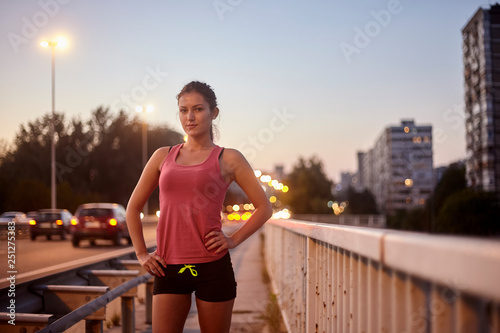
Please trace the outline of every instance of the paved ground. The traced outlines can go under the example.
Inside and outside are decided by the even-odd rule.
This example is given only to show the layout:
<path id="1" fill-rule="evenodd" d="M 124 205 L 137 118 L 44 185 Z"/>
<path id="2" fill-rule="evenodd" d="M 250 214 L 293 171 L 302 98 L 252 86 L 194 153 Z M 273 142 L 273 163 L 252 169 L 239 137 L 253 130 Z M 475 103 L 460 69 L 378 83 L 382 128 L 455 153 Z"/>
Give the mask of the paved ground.
<path id="1" fill-rule="evenodd" d="M 231 251 L 232 261 L 238 286 L 237 295 L 233 312 L 231 331 L 235 333 L 254 332 L 267 332 L 266 322 L 260 317 L 264 312 L 269 299 L 269 288 L 264 281 L 262 272 L 263 268 L 263 258 L 261 252 L 261 240 L 260 233 L 256 233 L 237 248 Z M 146 333 L 151 332 L 151 326 L 145 323 L 145 306 L 136 299 L 136 332 Z M 187 319 L 184 331 L 186 333 L 190 333 L 201 332 L 198 325 L 196 308 L 193 301 L 193 305 Z M 105 330 L 106 333 L 119 333 L 123 330 L 119 325 Z"/>

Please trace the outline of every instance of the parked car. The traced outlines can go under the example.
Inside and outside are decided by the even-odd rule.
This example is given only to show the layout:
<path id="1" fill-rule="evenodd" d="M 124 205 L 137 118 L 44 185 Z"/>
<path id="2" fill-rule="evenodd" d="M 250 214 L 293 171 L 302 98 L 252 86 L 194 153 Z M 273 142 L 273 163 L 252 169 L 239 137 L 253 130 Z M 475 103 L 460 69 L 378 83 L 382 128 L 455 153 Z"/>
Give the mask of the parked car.
<path id="1" fill-rule="evenodd" d="M 8 211 L 10 212 L 5 212 L 0 215 L 0 236 L 6 236 L 12 229 L 12 222 L 14 222 L 14 231 L 19 235 L 25 233 L 27 230 L 26 216 L 23 212 L 15 211 Z"/>
<path id="2" fill-rule="evenodd" d="M 87 239 L 90 240 L 91 245 L 95 245 L 95 240 L 100 239 L 105 239 L 113 241 L 114 245 L 120 245 L 122 237 L 126 239 L 130 245 L 131 241 L 126 223 L 125 210 L 122 205 L 114 203 L 88 203 L 79 206 L 72 221 L 72 243 L 74 247 L 78 247 L 81 240 Z"/>
<path id="3" fill-rule="evenodd" d="M 25 215 L 23 212 L 15 211 L 8 211 L 10 212 L 5 212 L 0 215 L 0 223 L 7 223 L 12 221 L 17 222 L 21 221 L 24 217 L 25 219 Z"/>
<path id="4" fill-rule="evenodd" d="M 29 221 L 30 227 L 30 238 L 34 241 L 38 235 L 45 235 L 49 241 L 53 235 L 58 235 L 61 240 L 65 240 L 67 235 L 70 233 L 70 228 L 72 215 L 67 209 L 42 209 L 37 211 L 34 217 Z"/>

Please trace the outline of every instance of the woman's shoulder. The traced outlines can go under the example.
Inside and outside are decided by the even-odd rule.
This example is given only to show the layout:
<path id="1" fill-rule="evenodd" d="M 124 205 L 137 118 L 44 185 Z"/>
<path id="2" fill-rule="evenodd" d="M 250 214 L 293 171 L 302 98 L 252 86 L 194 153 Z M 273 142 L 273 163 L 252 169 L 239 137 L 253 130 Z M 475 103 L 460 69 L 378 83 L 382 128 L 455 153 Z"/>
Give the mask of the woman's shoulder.
<path id="1" fill-rule="evenodd" d="M 165 146 L 157 149 L 153 154 L 154 157 L 155 155 L 159 157 L 163 156 L 164 158 L 167 155 L 173 146 Z"/>
<path id="2" fill-rule="evenodd" d="M 150 160 L 153 163 L 159 168 L 163 162 L 173 146 L 166 146 L 156 149 L 156 150 L 151 157 Z"/>
<path id="3" fill-rule="evenodd" d="M 236 149 L 223 147 L 222 158 L 225 160 L 245 160 L 245 158 L 241 152 Z"/>
<path id="4" fill-rule="evenodd" d="M 228 171 L 232 172 L 244 165 L 248 165 L 248 162 L 244 156 L 239 150 L 231 148 L 224 148 L 221 158 L 222 163 L 227 169 L 228 167 Z"/>

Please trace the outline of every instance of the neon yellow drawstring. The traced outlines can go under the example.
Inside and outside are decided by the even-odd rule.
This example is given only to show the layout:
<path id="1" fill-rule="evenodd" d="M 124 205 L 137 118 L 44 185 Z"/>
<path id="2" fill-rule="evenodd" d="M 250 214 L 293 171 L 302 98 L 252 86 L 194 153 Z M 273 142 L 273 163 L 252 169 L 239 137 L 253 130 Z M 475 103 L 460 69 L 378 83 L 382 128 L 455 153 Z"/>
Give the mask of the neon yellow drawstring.
<path id="1" fill-rule="evenodd" d="M 179 270 L 178 274 L 182 274 L 186 269 L 189 269 L 192 275 L 192 276 L 196 277 L 198 274 L 196 270 L 194 269 L 192 269 L 196 266 L 194 265 L 186 265 L 185 263 L 184 267 Z"/>

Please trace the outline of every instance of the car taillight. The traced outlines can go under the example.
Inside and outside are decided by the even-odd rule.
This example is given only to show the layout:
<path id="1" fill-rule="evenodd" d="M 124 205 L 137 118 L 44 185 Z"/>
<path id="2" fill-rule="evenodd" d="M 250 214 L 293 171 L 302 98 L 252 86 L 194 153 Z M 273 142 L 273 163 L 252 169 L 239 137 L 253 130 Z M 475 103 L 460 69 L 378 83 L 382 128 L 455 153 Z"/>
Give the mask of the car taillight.
<path id="1" fill-rule="evenodd" d="M 63 225 L 63 221 L 61 220 L 57 220 L 56 223 L 58 225 Z"/>
<path id="2" fill-rule="evenodd" d="M 30 220 L 29 223 L 31 225 L 36 225 L 36 221 L 34 220 Z"/>
<path id="3" fill-rule="evenodd" d="M 109 220 L 109 224 L 112 226 L 116 226 L 117 224 L 117 220 L 113 218 Z"/>
<path id="4" fill-rule="evenodd" d="M 71 219 L 71 225 L 75 225 L 74 226 L 78 225 L 78 220 L 76 218 L 72 218 L 74 219 Z"/>

